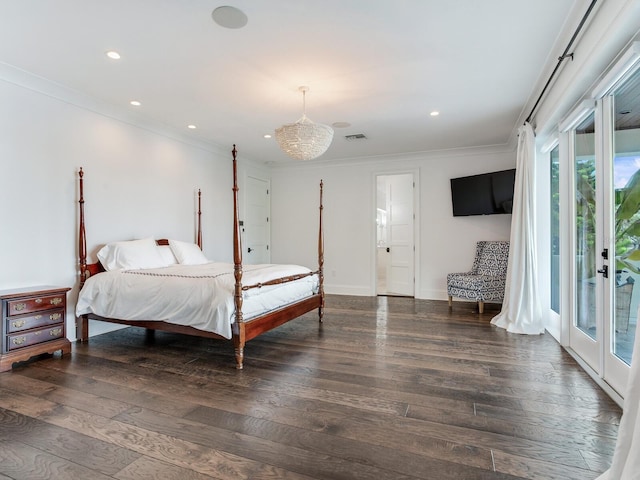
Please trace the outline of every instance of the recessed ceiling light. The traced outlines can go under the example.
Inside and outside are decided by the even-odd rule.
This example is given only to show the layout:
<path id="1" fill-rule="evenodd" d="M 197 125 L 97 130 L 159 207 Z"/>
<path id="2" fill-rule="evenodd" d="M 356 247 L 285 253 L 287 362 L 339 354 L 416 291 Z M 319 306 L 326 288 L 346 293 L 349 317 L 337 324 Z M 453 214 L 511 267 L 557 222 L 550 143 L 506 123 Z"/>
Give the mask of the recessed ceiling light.
<path id="1" fill-rule="evenodd" d="M 190 129 L 196 129 L 197 127 L 197 126 L 193 124 L 191 124 L 187 125 L 187 128 Z"/>
<path id="2" fill-rule="evenodd" d="M 140 102 L 136 100 L 132 100 L 131 102 L 130 100 L 130 104 L 133 106 L 141 106 L 141 102 Z"/>
<path id="3" fill-rule="evenodd" d="M 437 116 L 441 113 L 437 111 L 432 111 L 430 114 L 430 116 Z"/>
<path id="4" fill-rule="evenodd" d="M 225 28 L 234 29 L 242 28 L 247 24 L 248 18 L 242 11 L 234 7 L 228 6 L 221 6 L 213 10 L 212 17 L 215 23 Z"/>
<path id="5" fill-rule="evenodd" d="M 272 135 L 270 134 L 264 134 L 264 136 L 262 136 L 266 139 L 268 139 L 272 138 Z"/>
<path id="6" fill-rule="evenodd" d="M 112 59 L 117 60 L 121 58 L 120 54 L 117 52 L 112 50 L 106 52 L 106 56 Z"/>

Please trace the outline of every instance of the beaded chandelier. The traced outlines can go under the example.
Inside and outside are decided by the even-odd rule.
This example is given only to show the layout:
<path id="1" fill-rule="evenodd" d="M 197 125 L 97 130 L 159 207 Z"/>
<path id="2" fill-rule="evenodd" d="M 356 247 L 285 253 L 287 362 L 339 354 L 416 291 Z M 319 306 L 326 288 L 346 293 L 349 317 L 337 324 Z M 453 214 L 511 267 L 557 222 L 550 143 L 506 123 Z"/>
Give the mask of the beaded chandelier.
<path id="1" fill-rule="evenodd" d="M 314 123 L 306 115 L 305 95 L 309 88 L 304 86 L 299 88 L 303 95 L 303 115 L 296 123 L 286 124 L 275 130 L 276 139 L 280 147 L 286 154 L 295 159 L 300 160 L 308 160 L 316 158 L 326 152 L 332 141 L 334 132 L 332 128 L 326 125 Z"/>

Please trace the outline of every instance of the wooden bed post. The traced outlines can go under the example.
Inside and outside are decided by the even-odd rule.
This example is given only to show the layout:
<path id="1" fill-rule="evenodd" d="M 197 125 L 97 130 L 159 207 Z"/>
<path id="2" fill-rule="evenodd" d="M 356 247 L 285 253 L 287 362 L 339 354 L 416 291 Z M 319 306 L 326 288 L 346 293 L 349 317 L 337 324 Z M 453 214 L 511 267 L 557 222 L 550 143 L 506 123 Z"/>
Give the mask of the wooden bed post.
<path id="1" fill-rule="evenodd" d="M 323 182 L 321 179 L 320 184 L 320 194 L 319 217 L 319 227 L 318 250 L 318 265 L 319 287 L 319 292 L 321 296 L 321 303 L 318 310 L 319 318 L 319 322 L 322 323 L 324 311 L 324 289 L 323 285 L 324 279 L 323 269 L 324 261 L 324 251 L 323 228 Z"/>
<path id="2" fill-rule="evenodd" d="M 196 242 L 199 248 L 202 250 L 202 239 L 201 216 L 201 191 L 202 190 L 198 189 L 198 200 L 197 223 L 197 229 Z"/>
<path id="3" fill-rule="evenodd" d="M 234 267 L 235 287 L 234 292 L 235 314 L 235 322 L 233 330 L 233 339 L 235 351 L 236 365 L 237 369 L 243 369 L 243 353 L 245 342 L 245 326 L 243 321 L 242 310 L 243 299 L 242 294 L 242 251 L 240 229 L 238 203 L 237 155 L 236 145 L 234 143 L 232 152 L 233 158 L 233 196 L 234 218 L 234 230 L 233 237 L 234 243 L 233 247 L 234 251 Z"/>
<path id="4" fill-rule="evenodd" d="M 87 277 L 87 258 L 86 239 L 83 190 L 83 171 L 81 167 L 78 173 L 79 177 L 79 232 L 78 245 L 80 276 L 80 282 L 79 289 L 82 289 Z M 83 316 L 76 318 L 76 336 L 77 340 L 82 342 L 88 340 L 88 320 L 87 316 Z"/>

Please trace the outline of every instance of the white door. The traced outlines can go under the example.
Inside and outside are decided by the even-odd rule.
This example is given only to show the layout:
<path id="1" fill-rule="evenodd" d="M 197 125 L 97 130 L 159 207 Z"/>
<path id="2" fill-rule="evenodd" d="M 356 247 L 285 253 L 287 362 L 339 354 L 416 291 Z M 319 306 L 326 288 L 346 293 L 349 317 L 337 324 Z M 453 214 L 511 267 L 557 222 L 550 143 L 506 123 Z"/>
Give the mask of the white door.
<path id="1" fill-rule="evenodd" d="M 269 191 L 269 184 L 267 180 L 261 179 L 254 177 L 248 176 L 246 188 L 246 201 L 245 218 L 243 226 L 243 245 L 244 249 L 243 254 L 243 263 L 250 264 L 262 264 L 270 262 L 270 252 L 269 248 L 270 236 L 270 225 L 269 218 L 270 214 Z"/>
<path id="2" fill-rule="evenodd" d="M 640 283 L 640 141 L 640 131 L 630 114 L 640 95 L 640 68 L 626 77 L 606 95 L 597 101 L 596 108 L 569 133 L 569 159 L 573 167 L 573 190 L 572 207 L 573 239 L 571 246 L 573 253 L 573 312 L 570 330 L 570 346 L 591 368 L 601 378 L 623 397 L 633 353 L 633 342 L 637 325 L 637 312 L 640 301 L 635 285 Z"/>
<path id="3" fill-rule="evenodd" d="M 600 353 L 602 342 L 601 322 L 603 297 L 600 293 L 603 287 L 603 278 L 596 272 L 600 267 L 600 256 L 602 241 L 599 212 L 602 208 L 602 188 L 597 161 L 597 153 L 596 118 L 595 111 L 592 111 L 569 132 L 569 156 L 572 180 L 571 218 L 573 235 L 570 243 L 573 254 L 572 269 L 573 311 L 570 332 L 570 345 L 596 373 L 601 374 L 601 358 Z"/>
<path id="4" fill-rule="evenodd" d="M 640 284 L 640 187 L 640 132 L 638 119 L 629 119 L 630 113 L 637 107 L 640 94 L 640 68 L 634 74 L 630 75 L 601 101 L 602 116 L 606 121 L 606 138 L 610 140 L 602 149 L 609 153 L 604 170 L 604 180 L 611 194 L 605 197 L 604 217 L 604 237 L 603 248 L 607 250 L 608 261 L 603 259 L 602 267 L 608 265 L 608 274 L 604 284 L 604 304 L 606 321 L 603 330 L 604 356 L 604 379 L 624 396 L 632 358 L 640 299 L 638 288 Z"/>
<path id="5" fill-rule="evenodd" d="M 386 268 L 386 291 L 377 292 L 383 294 L 406 296 L 414 296 L 415 291 L 414 272 L 414 178 L 413 174 L 379 175 L 378 182 L 383 184 L 386 200 L 386 245 L 385 249 L 387 256 L 385 260 Z"/>

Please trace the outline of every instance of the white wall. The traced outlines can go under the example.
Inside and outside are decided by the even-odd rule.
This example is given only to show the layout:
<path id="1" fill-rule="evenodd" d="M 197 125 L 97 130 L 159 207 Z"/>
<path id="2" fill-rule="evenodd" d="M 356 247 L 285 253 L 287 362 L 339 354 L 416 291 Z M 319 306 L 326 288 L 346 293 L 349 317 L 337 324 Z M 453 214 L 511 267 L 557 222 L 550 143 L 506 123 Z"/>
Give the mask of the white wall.
<path id="1" fill-rule="evenodd" d="M 417 217 L 419 242 L 416 246 L 419 263 L 416 270 L 416 298 L 446 299 L 446 274 L 450 272 L 468 271 L 472 264 L 475 251 L 475 242 L 479 240 L 509 240 L 511 215 L 500 215 L 473 217 L 452 217 L 450 178 L 506 169 L 515 167 L 515 151 L 507 147 L 503 149 L 480 149 L 418 154 L 389 158 L 376 158 L 355 162 L 324 162 L 290 163 L 274 167 L 272 174 L 272 261 L 279 263 L 300 263 L 314 267 L 317 263 L 316 239 L 317 235 L 318 183 L 322 177 L 325 187 L 324 215 L 325 229 L 325 288 L 328 293 L 364 295 L 375 295 L 375 175 L 415 170 L 419 171 Z"/>
<path id="2" fill-rule="evenodd" d="M 69 296 L 67 322 L 69 338 L 75 339 L 74 309 L 77 292 L 77 169 L 83 166 L 85 173 L 85 202 L 88 250 L 94 262 L 98 247 L 108 241 L 147 237 L 172 238 L 193 241 L 195 237 L 196 190 L 201 187 L 203 196 L 203 251 L 210 259 L 230 261 L 232 248 L 231 167 L 230 154 L 177 140 L 92 111 L 7 81 L 0 80 L 0 163 L 0 216 L 2 223 L 0 238 L 0 289 L 44 284 L 74 287 Z"/>

